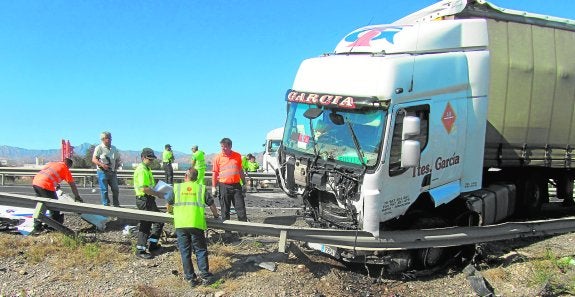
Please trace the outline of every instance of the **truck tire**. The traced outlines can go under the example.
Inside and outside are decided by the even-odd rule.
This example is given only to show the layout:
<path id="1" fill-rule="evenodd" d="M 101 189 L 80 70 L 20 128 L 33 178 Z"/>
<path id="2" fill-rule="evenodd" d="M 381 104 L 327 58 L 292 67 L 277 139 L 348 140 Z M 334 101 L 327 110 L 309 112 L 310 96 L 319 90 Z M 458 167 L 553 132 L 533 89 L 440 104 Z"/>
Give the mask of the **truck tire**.
<path id="1" fill-rule="evenodd" d="M 424 269 L 432 268 L 440 264 L 442 264 L 448 253 L 449 248 L 426 248 L 414 250 L 414 261 L 416 265 Z M 411 227 L 411 229 L 423 229 L 438 228 L 447 227 L 448 223 L 443 219 L 439 217 L 419 217 Z"/>
<path id="2" fill-rule="evenodd" d="M 517 195 L 518 193 L 517 213 L 522 217 L 531 218 L 539 214 L 545 196 L 541 185 L 541 179 L 537 175 L 533 174 L 521 179 L 517 182 Z"/>
<path id="3" fill-rule="evenodd" d="M 558 199 L 562 199 L 565 206 L 566 205 L 573 204 L 573 179 L 574 178 L 569 175 L 564 175 L 554 180 L 556 181 L 556 195 Z"/>

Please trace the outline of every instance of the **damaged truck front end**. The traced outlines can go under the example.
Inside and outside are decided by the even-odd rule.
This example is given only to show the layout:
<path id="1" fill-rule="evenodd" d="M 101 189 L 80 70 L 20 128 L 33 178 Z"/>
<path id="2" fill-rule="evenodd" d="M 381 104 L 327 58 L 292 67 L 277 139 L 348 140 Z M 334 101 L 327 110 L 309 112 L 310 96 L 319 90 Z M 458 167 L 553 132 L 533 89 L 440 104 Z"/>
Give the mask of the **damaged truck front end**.
<path id="1" fill-rule="evenodd" d="M 362 230 L 363 206 L 361 188 L 366 174 L 374 170 L 379 158 L 383 139 L 386 115 L 385 105 L 380 103 L 377 98 L 361 98 L 332 94 L 313 94 L 289 90 L 286 97 L 288 104 L 287 119 L 279 156 L 279 174 L 281 187 L 289 195 L 293 197 L 300 195 L 303 199 L 305 220 L 313 227 Z"/>

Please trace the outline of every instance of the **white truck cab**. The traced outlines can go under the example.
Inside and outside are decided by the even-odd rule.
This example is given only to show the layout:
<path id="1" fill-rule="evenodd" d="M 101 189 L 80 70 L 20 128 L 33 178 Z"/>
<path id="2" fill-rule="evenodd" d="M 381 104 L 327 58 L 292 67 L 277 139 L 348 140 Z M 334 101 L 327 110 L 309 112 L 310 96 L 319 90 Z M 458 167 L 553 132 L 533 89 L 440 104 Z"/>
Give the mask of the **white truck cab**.
<path id="1" fill-rule="evenodd" d="M 283 133 L 283 126 L 272 130 L 267 133 L 265 143 L 263 144 L 264 150 L 262 165 L 262 171 L 265 173 L 276 173 L 276 169 L 278 168 L 277 154 L 277 150 L 279 149 L 282 139 Z"/>
<path id="2" fill-rule="evenodd" d="M 363 230 L 377 238 L 386 230 L 464 225 L 485 225 L 498 222 L 520 211 L 526 214 L 536 212 L 548 198 L 547 183 L 550 179 L 563 180 L 565 199 L 572 198 L 573 174 L 572 149 L 575 145 L 574 92 L 575 63 L 570 54 L 575 48 L 575 25 L 573 21 L 501 9 L 484 0 L 444 0 L 391 24 L 367 26 L 349 33 L 337 45 L 334 52 L 303 61 L 286 96 L 287 116 L 278 157 L 280 186 L 289 195 L 303 197 L 304 213 L 310 225 L 317 227 Z"/>

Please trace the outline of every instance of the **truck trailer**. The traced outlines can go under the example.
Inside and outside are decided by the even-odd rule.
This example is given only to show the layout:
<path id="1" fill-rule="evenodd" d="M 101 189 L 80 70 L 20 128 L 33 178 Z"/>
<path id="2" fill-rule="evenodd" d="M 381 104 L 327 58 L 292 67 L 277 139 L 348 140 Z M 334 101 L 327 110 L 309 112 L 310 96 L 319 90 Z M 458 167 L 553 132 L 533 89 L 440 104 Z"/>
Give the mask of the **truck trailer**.
<path id="1" fill-rule="evenodd" d="M 444 0 L 389 24 L 363 27 L 348 34 L 337 45 L 334 52 L 305 60 L 301 63 L 291 88 L 286 92 L 287 114 L 282 141 L 278 153 L 279 167 L 277 172 L 281 187 L 289 196 L 303 198 L 305 218 L 312 227 L 368 231 L 379 239 L 386 231 L 459 226 L 482 226 L 516 218 L 534 218 L 549 199 L 549 182 L 556 186 L 558 198 L 572 203 L 573 195 L 575 128 L 575 60 L 571 57 L 575 47 L 575 21 L 500 8 L 489 2 L 480 0 Z M 416 264 L 425 267 L 437 265 L 446 256 L 444 249 L 414 250 L 410 255 Z M 378 261 L 382 253 L 360 255 Z M 355 252 L 338 255 L 344 258 L 359 257 Z"/>

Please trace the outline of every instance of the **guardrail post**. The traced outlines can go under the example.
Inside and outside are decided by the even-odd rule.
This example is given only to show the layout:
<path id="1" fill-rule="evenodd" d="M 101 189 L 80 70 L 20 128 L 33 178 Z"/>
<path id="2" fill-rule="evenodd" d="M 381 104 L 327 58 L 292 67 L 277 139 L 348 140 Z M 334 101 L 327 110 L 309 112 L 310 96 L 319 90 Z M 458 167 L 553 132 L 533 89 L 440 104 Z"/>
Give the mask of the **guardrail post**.
<path id="1" fill-rule="evenodd" d="M 278 245 L 278 252 L 282 253 L 286 253 L 287 235 L 288 231 L 286 230 L 281 230 L 280 233 L 280 237 Z"/>
<path id="2" fill-rule="evenodd" d="M 0 175 L 1 177 L 1 185 L 4 186 L 4 174 L 2 174 Z"/>
<path id="3" fill-rule="evenodd" d="M 51 218 L 50 218 L 45 215 L 46 209 L 47 211 L 46 207 L 43 202 L 38 202 L 36 205 L 35 211 L 33 217 L 34 219 L 38 220 L 59 231 L 63 233 L 68 236 L 76 236 L 76 233 L 72 230 L 68 228 L 56 221 Z"/>

